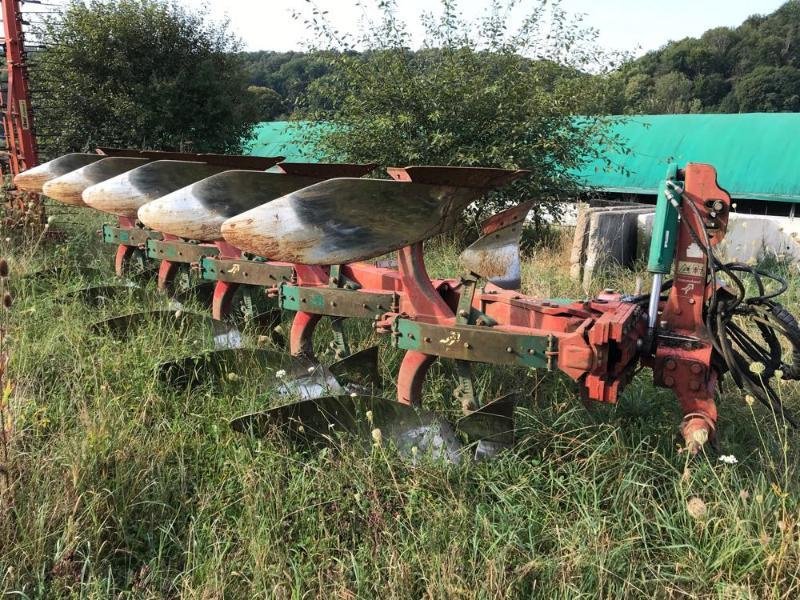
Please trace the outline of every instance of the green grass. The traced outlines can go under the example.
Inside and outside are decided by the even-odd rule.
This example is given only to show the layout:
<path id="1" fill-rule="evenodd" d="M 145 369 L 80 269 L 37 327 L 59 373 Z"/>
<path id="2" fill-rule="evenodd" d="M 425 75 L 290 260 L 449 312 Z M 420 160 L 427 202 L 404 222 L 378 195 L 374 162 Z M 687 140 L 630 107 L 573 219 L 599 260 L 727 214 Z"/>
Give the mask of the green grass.
<path id="1" fill-rule="evenodd" d="M 166 328 L 148 327 L 126 342 L 92 332 L 90 325 L 101 318 L 163 303 L 152 284 L 140 294 L 123 295 L 107 306 L 91 307 L 64 294 L 92 280 L 111 279 L 112 250 L 94 237 L 99 221 L 79 213 L 60 214 L 55 224 L 73 221 L 63 242 L 13 239 L 0 245 L 11 262 L 15 305 L 5 314 L 11 360 L 8 376 L 14 388 L 8 412 L 14 423 L 8 463 L 12 486 L 0 499 L 0 592 L 12 597 L 361 598 L 649 597 L 658 598 L 797 598 L 800 519 L 796 435 L 785 435 L 766 411 L 746 405 L 742 394 L 728 385 L 720 402 L 721 451 L 738 457 L 738 465 L 724 465 L 710 451 L 693 459 L 680 452 L 676 430 L 680 414 L 669 392 L 652 387 L 650 371 L 641 371 L 618 406 L 583 407 L 573 384 L 560 375 L 484 367 L 478 372 L 481 389 L 490 396 L 519 386 L 528 393 L 518 417 L 522 437 L 515 449 L 494 462 L 447 465 L 427 462 L 413 467 L 380 447 L 368 452 L 346 442 L 325 450 L 297 450 L 280 436 L 256 441 L 231 432 L 229 418 L 269 405 L 274 373 L 249 371 L 215 391 L 208 386 L 189 392 L 162 389 L 153 378 L 154 364 L 199 348 L 192 331 L 180 336 Z M 524 267 L 524 291 L 556 297 L 585 295 L 568 277 L 564 250 L 535 249 Z M 103 272 L 84 278 L 69 272 L 39 286 L 23 283 L 19 276 L 42 265 L 95 266 Z M 451 411 L 452 369 L 436 366 L 428 387 L 429 405 Z M 455 248 L 444 243 L 429 245 L 431 276 L 456 274 Z M 610 272 L 596 286 L 633 289 L 636 273 Z M 399 357 L 382 338 L 386 374 L 391 376 Z M 798 386 L 785 383 L 781 389 L 789 405 L 798 405 Z M 787 303 L 800 313 L 795 271 Z M 365 326 L 354 326 L 362 347 L 375 341 Z"/>

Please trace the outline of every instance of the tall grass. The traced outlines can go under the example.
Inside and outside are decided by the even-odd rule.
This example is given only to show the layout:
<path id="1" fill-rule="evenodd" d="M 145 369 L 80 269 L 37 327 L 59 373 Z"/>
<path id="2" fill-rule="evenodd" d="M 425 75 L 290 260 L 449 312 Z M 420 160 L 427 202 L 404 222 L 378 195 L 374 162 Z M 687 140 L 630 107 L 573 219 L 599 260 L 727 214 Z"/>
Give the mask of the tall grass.
<path id="1" fill-rule="evenodd" d="M 76 221 L 63 242 L 0 242 L 0 253 L 11 258 L 15 301 L 10 324 L 13 436 L 10 454 L 11 487 L 0 506 L 0 591 L 13 597 L 362 598 L 650 597 L 789 598 L 798 597 L 798 442 L 765 412 L 728 384 L 720 401 L 720 448 L 738 459 L 738 465 L 723 464 L 711 450 L 693 459 L 681 452 L 675 429 L 680 415 L 669 392 L 652 387 L 650 371 L 641 371 L 617 406 L 582 406 L 573 383 L 556 374 L 484 367 L 478 372 L 481 389 L 487 396 L 520 387 L 529 394 L 518 415 L 521 437 L 515 449 L 494 462 L 411 466 L 380 446 L 368 452 L 344 440 L 335 448 L 300 451 L 279 436 L 256 441 L 231 432 L 229 418 L 270 405 L 274 373 L 249 371 L 221 384 L 188 391 L 162 388 L 152 374 L 156 363 L 200 348 L 193 331 L 178 335 L 168 327 L 147 326 L 126 340 L 96 333 L 89 325 L 103 317 L 163 304 L 152 284 L 94 308 L 66 296 L 67 291 L 111 276 L 111 250 L 94 238 L 95 218 L 75 214 L 58 219 Z M 586 292 L 567 278 L 564 248 L 534 250 L 524 266 L 524 290 L 542 295 L 583 297 Z M 451 410 L 452 370 L 445 365 L 435 368 L 427 389 L 430 406 Z M 455 248 L 445 242 L 428 245 L 431 276 L 456 274 Z M 71 267 L 37 285 L 19 276 L 42 265 Z M 385 340 L 369 339 L 369 329 L 355 327 L 364 336 L 359 348 L 379 340 L 390 377 L 399 358 Z M 609 272 L 596 286 L 632 289 L 635 273 Z M 786 384 L 781 389 L 787 403 L 797 405 L 798 386 Z M 789 292 L 790 307 L 800 313 L 796 281 Z M 78 274 L 76 265 L 97 267 L 101 273 Z"/>

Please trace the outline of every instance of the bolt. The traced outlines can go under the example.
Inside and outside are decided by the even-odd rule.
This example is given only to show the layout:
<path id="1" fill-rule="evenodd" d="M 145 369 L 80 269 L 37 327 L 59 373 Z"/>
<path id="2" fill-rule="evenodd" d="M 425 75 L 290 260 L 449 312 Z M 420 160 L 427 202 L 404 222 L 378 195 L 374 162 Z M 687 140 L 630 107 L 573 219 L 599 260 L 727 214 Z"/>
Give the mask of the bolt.
<path id="1" fill-rule="evenodd" d="M 668 359 L 665 363 L 665 365 L 666 369 L 671 370 L 675 370 L 677 366 L 676 362 L 672 359 Z"/>
<path id="2" fill-rule="evenodd" d="M 465 342 L 463 346 L 464 346 L 464 348 L 468 350 L 471 349 L 471 344 L 470 346 L 469 342 Z"/>
<path id="3" fill-rule="evenodd" d="M 459 316 L 465 318 L 469 316 L 469 312 L 467 310 L 463 310 L 463 309 L 458 312 Z"/>
<path id="4" fill-rule="evenodd" d="M 514 352 L 513 348 L 510 346 L 506 348 L 506 352 L 510 354 L 513 354 Z"/>
<path id="5" fill-rule="evenodd" d="M 333 284 L 337 284 L 338 282 L 337 278 L 335 277 L 330 277 L 329 279 L 329 283 Z"/>
<path id="6" fill-rule="evenodd" d="M 663 382 L 664 380 L 664 385 L 667 387 L 672 387 L 674 384 L 674 378 L 670 376 L 665 376 Z"/>
<path id="7" fill-rule="evenodd" d="M 532 349 L 528 349 L 527 353 L 530 355 L 533 355 L 535 352 L 535 350 L 531 348 Z"/>
<path id="8" fill-rule="evenodd" d="M 660 321 L 659 325 L 661 329 L 666 329 L 668 325 L 668 322 L 665 320 L 661 320 L 663 321 Z"/>
<path id="9" fill-rule="evenodd" d="M 703 367 L 701 364 L 697 363 L 693 363 L 690 368 L 691 372 L 694 374 L 698 375 L 703 372 Z"/>
<path id="10" fill-rule="evenodd" d="M 615 293 L 615 289 L 613 288 L 606 288 L 603 290 L 605 294 L 611 294 Z"/>
<path id="11" fill-rule="evenodd" d="M 690 389 L 693 391 L 697 391 L 700 389 L 701 385 L 699 381 L 693 380 L 692 380 L 689 385 Z"/>
<path id="12" fill-rule="evenodd" d="M 412 340 L 416 339 L 414 338 L 416 337 L 412 334 L 408 334 L 408 338 Z"/>
<path id="13" fill-rule="evenodd" d="M 362 306 L 362 308 L 367 309 L 369 308 L 367 304 L 365 303 L 363 303 Z"/>
<path id="14" fill-rule="evenodd" d="M 718 212 L 722 211 L 724 208 L 724 203 L 720 200 L 718 200 L 713 203 L 713 209 Z"/>
<path id="15" fill-rule="evenodd" d="M 693 298 L 690 298 L 688 301 L 688 302 L 690 305 L 694 305 L 696 302 L 697 301 Z"/>
<path id="16" fill-rule="evenodd" d="M 432 339 L 429 337 L 425 337 L 424 340 L 425 343 L 431 343 Z"/>

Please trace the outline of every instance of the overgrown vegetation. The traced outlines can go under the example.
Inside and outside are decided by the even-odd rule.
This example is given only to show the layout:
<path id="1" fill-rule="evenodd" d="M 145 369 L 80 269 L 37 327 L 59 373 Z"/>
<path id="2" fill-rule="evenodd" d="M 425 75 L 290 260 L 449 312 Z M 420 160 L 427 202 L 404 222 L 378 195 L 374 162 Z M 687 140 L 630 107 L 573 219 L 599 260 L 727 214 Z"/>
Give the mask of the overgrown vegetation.
<path id="1" fill-rule="evenodd" d="M 314 10 L 309 18 L 312 36 L 327 50 L 328 74 L 312 82 L 296 116 L 307 121 L 336 123 L 335 128 L 300 128 L 298 135 L 305 135 L 330 159 L 357 162 L 375 162 L 384 166 L 423 164 L 531 169 L 531 174 L 481 208 L 495 208 L 505 202 L 570 194 L 577 189 L 569 170 L 588 161 L 603 158 L 600 147 L 611 148 L 618 145 L 602 117 L 578 123 L 572 116 L 589 108 L 589 99 L 600 93 L 602 78 L 584 77 L 583 70 L 600 67 L 610 57 L 596 46 L 594 32 L 585 29 L 558 7 L 544 1 L 528 3 L 530 9 L 519 22 L 512 20 L 509 8 L 517 3 L 500 0 L 487 1 L 487 14 L 472 24 L 461 19 L 458 0 L 441 0 L 441 14 L 422 17 L 425 33 L 422 51 L 410 52 L 409 26 L 397 17 L 396 2 L 385 0 L 373 3 L 379 17 L 363 25 L 355 36 L 341 35 L 330 26 L 323 11 Z M 536 62 L 524 57 L 538 55 Z"/>
<path id="2" fill-rule="evenodd" d="M 170 0 L 92 0 L 69 4 L 62 17 L 50 19 L 41 35 L 47 47 L 33 56 L 31 74 L 38 133 L 42 144 L 50 156 L 102 146 L 208 152 L 239 152 L 259 118 L 255 95 L 248 93 L 248 82 L 243 63 L 237 53 L 239 43 L 226 24 L 210 22 L 204 13 L 193 12 Z"/>
<path id="3" fill-rule="evenodd" d="M 363 451 L 344 440 L 333 450 L 300 451 L 279 436 L 255 442 L 231 432 L 229 418 L 279 402 L 270 392 L 276 373 L 242 366 L 217 389 L 207 385 L 192 393 L 160 387 L 152 376 L 155 363 L 198 350 L 195 335 L 149 325 L 127 341 L 94 332 L 89 325 L 105 316 L 163 304 L 152 283 L 95 308 L 66 293 L 92 281 L 111 279 L 112 250 L 93 235 L 101 219 L 77 212 L 58 214 L 52 228 L 70 227 L 66 241 L 0 242 L 0 253 L 10 256 L 15 303 L 8 322 L 13 428 L 10 451 L 11 490 L 0 498 L 0 592 L 19 597 L 122 597 L 249 598 L 339 597 L 378 598 L 635 597 L 794 598 L 798 593 L 800 493 L 797 444 L 758 406 L 751 406 L 729 385 L 721 401 L 720 447 L 739 462 L 726 465 L 711 451 L 692 460 L 680 452 L 676 430 L 679 413 L 668 391 L 653 388 L 648 369 L 639 374 L 617 407 L 583 407 L 573 384 L 557 374 L 488 368 L 479 373 L 480 388 L 489 394 L 521 386 L 527 396 L 518 414 L 521 435 L 518 446 L 497 462 L 409 466 L 386 448 Z M 567 278 L 567 244 L 560 248 L 536 250 L 524 263 L 524 291 L 549 296 L 582 296 L 585 292 Z M 452 410 L 453 374 L 444 366 L 436 368 L 428 389 L 428 406 Z M 431 276 L 453 275 L 457 249 L 445 240 L 429 244 Z M 360 347 L 379 342 L 390 382 L 399 361 L 387 339 L 371 337 L 368 325 L 351 334 Z M 610 272 L 595 284 L 632 290 L 636 273 Z M 66 271 L 35 284 L 21 275 L 42 266 L 66 266 Z M 781 390 L 789 406 L 798 407 L 798 384 L 785 384 Z M 800 290 L 794 277 L 788 298 L 789 308 L 798 313 Z M 99 268 L 100 274 L 78 275 L 79 265 Z"/>

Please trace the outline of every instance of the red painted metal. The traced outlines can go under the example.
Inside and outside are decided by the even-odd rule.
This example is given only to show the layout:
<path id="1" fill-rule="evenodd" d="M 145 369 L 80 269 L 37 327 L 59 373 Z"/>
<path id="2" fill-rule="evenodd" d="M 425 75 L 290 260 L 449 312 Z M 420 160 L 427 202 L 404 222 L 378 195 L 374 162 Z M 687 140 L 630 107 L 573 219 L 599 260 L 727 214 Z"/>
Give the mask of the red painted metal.
<path id="1" fill-rule="evenodd" d="M 20 0 L 2 0 L 1 4 L 4 29 L 8 75 L 8 90 L 3 109 L 3 123 L 8 151 L 11 172 L 14 176 L 38 164 L 38 154 L 31 103 L 24 43 L 23 18 Z"/>
<path id="2" fill-rule="evenodd" d="M 710 246 L 717 245 L 726 233 L 731 201 L 729 195 L 718 186 L 716 171 L 711 165 L 689 164 L 684 173 L 685 187 L 676 255 L 674 283 L 660 316 L 659 341 L 653 363 L 655 385 L 673 389 L 683 410 L 682 434 L 690 447 L 697 448 L 714 435 L 718 412 L 714 400 L 718 375 L 712 365 L 712 340 L 704 322 L 703 313 L 706 300 L 716 291 L 716 282 L 709 282 L 706 255 L 692 236 L 693 230 L 703 244 L 707 233 Z"/>
<path id="3" fill-rule="evenodd" d="M 397 398 L 400 403 L 419 406 L 421 403 L 422 394 L 424 383 L 428 370 L 435 360 L 435 356 L 430 355 L 415 351 L 406 352 L 402 361 L 398 375 L 397 384 Z"/>

